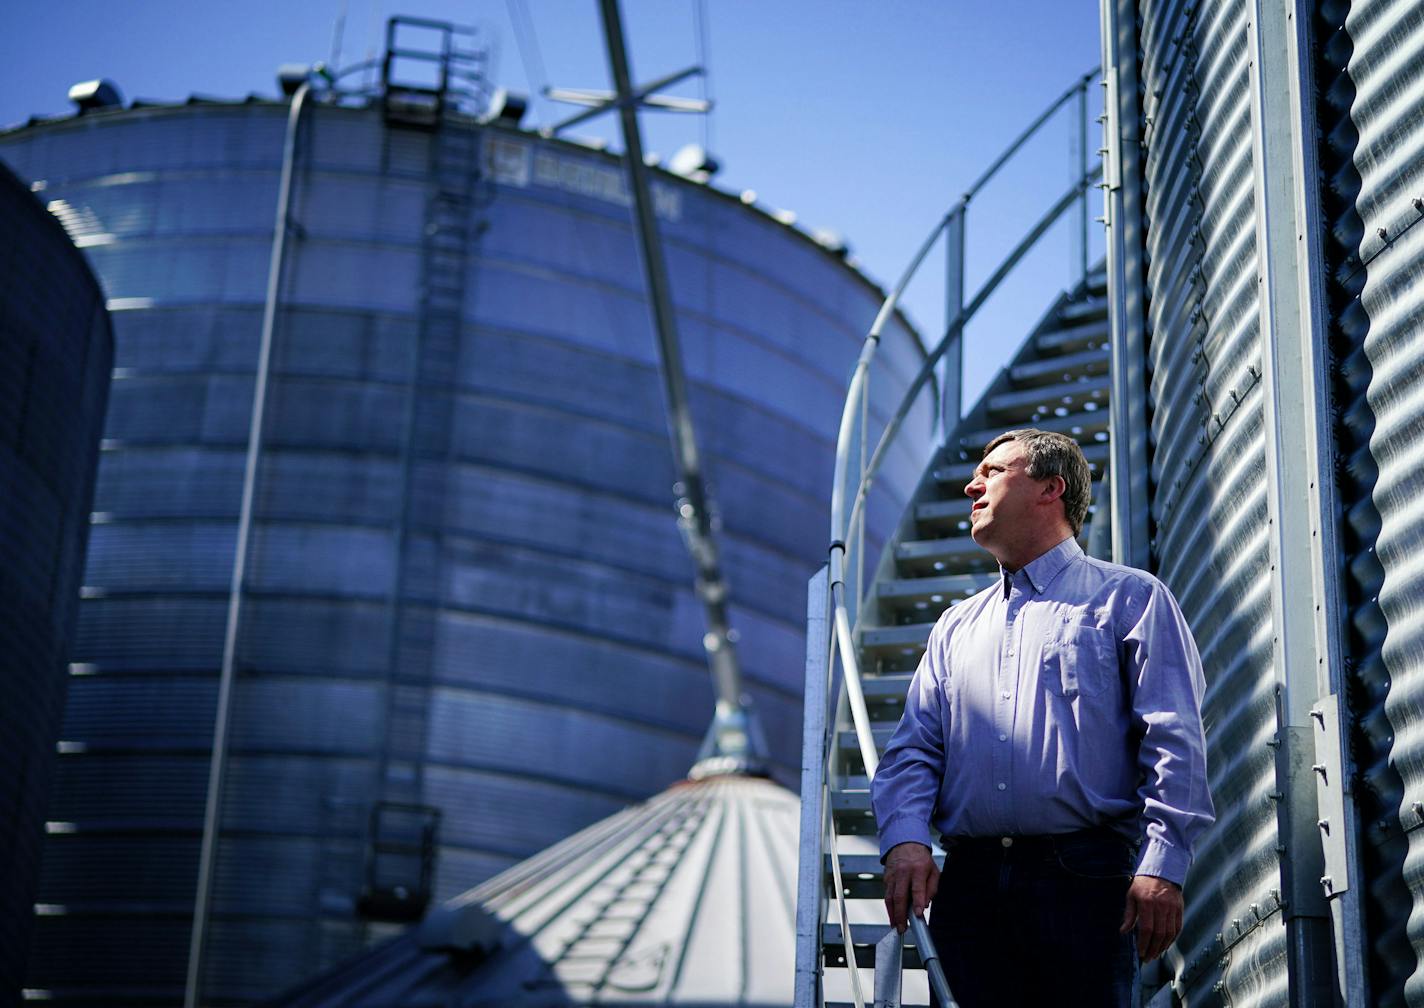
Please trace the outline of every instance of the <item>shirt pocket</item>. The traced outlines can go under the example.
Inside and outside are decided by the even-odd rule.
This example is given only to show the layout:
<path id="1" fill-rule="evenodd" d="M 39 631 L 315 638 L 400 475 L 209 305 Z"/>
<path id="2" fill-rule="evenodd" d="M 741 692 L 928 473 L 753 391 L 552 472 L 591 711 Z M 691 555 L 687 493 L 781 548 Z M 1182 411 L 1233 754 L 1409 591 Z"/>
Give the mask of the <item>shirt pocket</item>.
<path id="1" fill-rule="evenodd" d="M 1080 696 L 1097 696 L 1107 689 L 1118 672 L 1115 641 L 1109 629 L 1076 623 L 1066 623 L 1045 643 L 1042 679 L 1044 687 L 1055 695 L 1070 699 Z"/>

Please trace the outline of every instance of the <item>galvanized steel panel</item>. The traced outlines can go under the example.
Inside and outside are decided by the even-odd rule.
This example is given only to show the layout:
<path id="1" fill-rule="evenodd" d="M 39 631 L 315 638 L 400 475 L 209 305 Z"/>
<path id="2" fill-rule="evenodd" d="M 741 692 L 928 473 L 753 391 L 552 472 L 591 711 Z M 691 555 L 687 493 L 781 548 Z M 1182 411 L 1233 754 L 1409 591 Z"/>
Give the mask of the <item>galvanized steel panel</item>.
<path id="1" fill-rule="evenodd" d="M 441 367 L 416 361 L 430 135 L 384 127 L 378 111 L 316 107 L 297 172 L 294 237 L 277 334 L 237 672 L 236 703 L 205 992 L 214 997 L 258 997 L 315 971 L 379 932 L 352 914 L 369 840 L 371 801 L 397 787 L 443 811 L 436 893 L 449 896 L 685 774 L 712 713 L 701 614 L 671 509 L 673 477 L 650 329 L 616 163 L 605 155 L 512 133 L 500 137 L 530 159 L 527 178 L 501 177 L 470 238 L 463 314 Z M 17 130 L 0 138 L 0 150 L 45 188 L 105 279 L 123 337 L 78 647 L 93 674 L 77 681 L 60 786 L 70 832 L 52 838 L 66 866 L 104 857 L 115 872 L 90 903 L 59 883 L 31 985 L 93 1004 L 126 992 L 154 1005 L 173 1000 L 187 955 L 183 879 L 192 880 L 222 638 L 285 104 L 146 109 Z M 881 293 L 813 242 L 726 195 L 663 175 L 656 180 L 709 481 L 720 510 L 746 677 L 782 772 L 796 764 L 804 576 L 826 547 L 819 535 L 844 382 Z M 931 418 L 920 409 L 871 497 L 869 539 L 881 541 L 919 476 Z M 923 355 L 900 319 L 887 330 L 881 355 L 898 380 L 872 390 L 872 426 L 882 425 Z M 449 424 L 408 458 L 407 415 L 440 420 L 448 403 Z M 110 948 L 72 975 L 60 965 L 94 941 L 103 920 Z M 132 839 L 161 836 L 184 851 L 156 866 Z M 146 906 L 150 871 L 169 920 Z"/>
<path id="2" fill-rule="evenodd" d="M 1363 782 L 1356 790 L 1364 832 L 1367 944 L 1373 993 L 1378 1003 L 1424 1005 L 1424 841 L 1417 827 L 1424 822 L 1424 738 L 1419 730 L 1424 703 L 1424 645 L 1419 628 L 1424 590 L 1418 560 L 1424 541 L 1424 515 L 1418 503 L 1419 445 L 1424 438 L 1424 404 L 1419 395 L 1424 345 L 1421 305 L 1424 277 L 1424 233 L 1417 227 L 1424 188 L 1424 86 L 1417 69 L 1424 56 L 1424 12 L 1416 3 L 1364 0 L 1330 5 L 1317 17 L 1317 72 L 1322 84 L 1320 155 L 1326 183 L 1332 350 L 1336 359 L 1342 507 L 1345 513 L 1343 565 L 1354 633 L 1349 645 L 1354 741 Z"/>
<path id="3" fill-rule="evenodd" d="M 677 785 L 644 804 L 619 812 L 434 910 L 419 927 L 272 1003 L 289 1008 L 480 1003 L 520 1008 L 580 1004 L 730 1006 L 757 1008 L 791 1004 L 796 819 L 800 805 L 789 792 L 765 780 L 733 776 Z"/>
<path id="4" fill-rule="evenodd" d="M 1210 784 L 1219 820 L 1200 844 L 1188 882 L 1185 929 L 1168 961 L 1178 994 L 1189 1003 L 1285 1004 L 1287 972 L 1279 867 L 1275 761 L 1271 743 L 1276 727 L 1262 411 L 1247 26 L 1249 5 L 1221 2 L 1194 4 L 1144 2 L 1140 27 L 1145 186 L 1149 364 L 1152 426 L 1154 564 L 1181 604 L 1200 648 L 1208 686 L 1202 710 L 1208 738 Z"/>
<path id="5" fill-rule="evenodd" d="M 0 166 L 0 224 L 6 239 L 0 246 L 0 599 L 0 810 L 0 989 L 7 998 L 23 986 L 24 958 L 32 931 L 32 905 L 40 882 L 41 846 L 73 637 L 97 457 L 113 351 L 112 334 L 98 285 L 63 230 L 12 173 Z"/>

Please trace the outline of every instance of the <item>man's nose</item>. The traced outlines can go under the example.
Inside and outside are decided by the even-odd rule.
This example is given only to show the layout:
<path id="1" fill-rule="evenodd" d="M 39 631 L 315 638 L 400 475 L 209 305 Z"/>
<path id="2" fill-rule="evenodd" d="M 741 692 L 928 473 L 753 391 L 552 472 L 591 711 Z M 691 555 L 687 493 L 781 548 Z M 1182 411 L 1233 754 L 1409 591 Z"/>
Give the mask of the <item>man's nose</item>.
<path id="1" fill-rule="evenodd" d="M 983 492 L 983 488 L 979 484 L 977 478 L 967 483 L 964 488 L 964 493 L 972 498 L 979 496 Z"/>

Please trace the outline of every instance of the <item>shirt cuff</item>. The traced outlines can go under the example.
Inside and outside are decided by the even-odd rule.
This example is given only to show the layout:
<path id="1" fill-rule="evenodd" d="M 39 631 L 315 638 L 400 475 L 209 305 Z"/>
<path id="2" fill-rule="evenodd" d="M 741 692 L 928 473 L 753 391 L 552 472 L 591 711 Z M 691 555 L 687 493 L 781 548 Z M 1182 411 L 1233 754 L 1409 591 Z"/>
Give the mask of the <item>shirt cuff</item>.
<path id="1" fill-rule="evenodd" d="M 1139 858 L 1135 874 L 1158 877 L 1182 887 L 1190 862 L 1190 855 L 1159 839 L 1151 839 L 1145 843 Z"/>
<path id="2" fill-rule="evenodd" d="M 880 857 L 882 863 L 892 848 L 904 842 L 918 842 L 931 849 L 932 846 L 929 827 L 927 823 L 912 816 L 900 816 L 893 819 L 879 831 Z"/>

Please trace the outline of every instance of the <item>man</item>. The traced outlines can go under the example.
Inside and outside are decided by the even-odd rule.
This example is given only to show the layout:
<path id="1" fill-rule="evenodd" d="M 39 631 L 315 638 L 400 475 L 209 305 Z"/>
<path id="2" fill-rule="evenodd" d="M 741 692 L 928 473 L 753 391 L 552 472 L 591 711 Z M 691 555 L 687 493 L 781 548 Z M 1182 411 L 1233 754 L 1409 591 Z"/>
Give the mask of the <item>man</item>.
<path id="1" fill-rule="evenodd" d="M 1129 1006 L 1139 963 L 1159 957 L 1180 932 L 1183 912 L 1181 888 L 1196 837 L 1213 821 L 1200 710 L 1204 682 L 1197 650 L 1175 601 L 1162 583 L 1144 572 L 1086 557 L 1076 542 L 1090 502 L 1090 471 L 1076 442 L 1060 434 L 1028 429 L 1006 432 L 991 442 L 965 491 L 972 499 L 971 535 L 1001 566 L 996 584 L 946 611 L 936 623 L 907 695 L 905 711 L 874 777 L 872 800 L 879 829 L 889 918 L 899 930 L 932 903 L 929 926 L 955 998 L 962 1007 L 1024 1005 Z M 946 856 L 943 877 L 930 857 L 931 826 L 942 835 Z"/>

